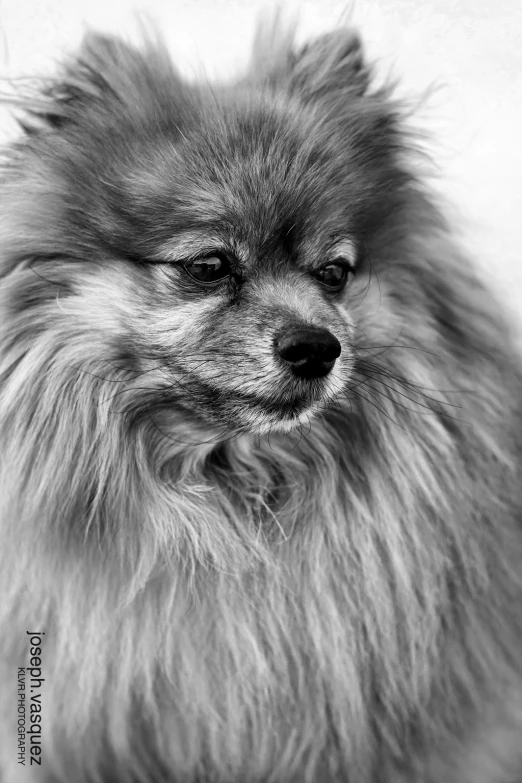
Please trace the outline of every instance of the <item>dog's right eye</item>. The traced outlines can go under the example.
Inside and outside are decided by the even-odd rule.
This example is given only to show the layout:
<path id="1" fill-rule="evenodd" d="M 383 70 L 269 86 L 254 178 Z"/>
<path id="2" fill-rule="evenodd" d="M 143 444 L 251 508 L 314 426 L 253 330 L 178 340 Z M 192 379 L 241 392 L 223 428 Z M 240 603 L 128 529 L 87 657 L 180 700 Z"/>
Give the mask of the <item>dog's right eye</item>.
<path id="1" fill-rule="evenodd" d="M 218 283 L 231 275 L 231 269 L 229 261 L 225 256 L 217 255 L 210 255 L 210 256 L 198 259 L 194 261 L 183 264 L 183 268 L 190 277 L 199 283 L 205 285 L 210 285 Z"/>

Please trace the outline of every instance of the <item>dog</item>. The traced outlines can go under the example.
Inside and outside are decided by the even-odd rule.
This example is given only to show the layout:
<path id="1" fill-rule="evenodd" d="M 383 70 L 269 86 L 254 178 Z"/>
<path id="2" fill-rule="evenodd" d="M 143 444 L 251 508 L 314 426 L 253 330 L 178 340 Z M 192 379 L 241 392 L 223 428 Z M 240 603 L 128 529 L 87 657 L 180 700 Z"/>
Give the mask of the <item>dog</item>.
<path id="1" fill-rule="evenodd" d="M 250 64 L 233 83 L 189 83 L 179 76 L 163 43 L 151 36 L 139 46 L 92 32 L 58 75 L 18 98 L 22 133 L 4 151 L 1 180 L 0 324 L 0 532 L 2 781 L 64 783 L 508 783 L 522 780 L 522 688 L 521 363 L 503 309 L 460 250 L 447 220 L 419 173 L 419 148 L 393 87 L 377 86 L 358 34 L 343 27 L 301 46 L 278 24 L 259 32 Z"/>

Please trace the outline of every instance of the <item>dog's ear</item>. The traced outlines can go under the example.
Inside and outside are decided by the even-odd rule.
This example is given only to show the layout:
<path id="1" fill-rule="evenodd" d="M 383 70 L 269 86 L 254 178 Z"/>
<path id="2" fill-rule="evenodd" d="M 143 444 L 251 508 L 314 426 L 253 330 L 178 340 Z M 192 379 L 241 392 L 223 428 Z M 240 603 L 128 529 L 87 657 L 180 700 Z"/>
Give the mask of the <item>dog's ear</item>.
<path id="1" fill-rule="evenodd" d="M 135 47 L 115 37 L 96 33 L 88 33 L 84 38 L 79 51 L 67 64 L 61 74 L 46 84 L 40 97 L 27 106 L 29 121 L 24 127 L 31 133 L 44 127 L 60 129 L 68 125 L 82 122 L 87 115 L 95 116 L 101 120 L 118 106 L 120 113 L 146 111 L 159 93 L 171 92 L 179 80 L 164 46 L 159 38 L 146 41 L 144 48 Z"/>
<path id="2" fill-rule="evenodd" d="M 280 21 L 277 17 L 270 26 L 261 25 L 256 36 L 252 72 L 254 77 L 280 87 L 285 87 L 306 100 L 320 99 L 332 95 L 349 92 L 353 95 L 364 95 L 370 83 L 370 70 L 364 59 L 362 43 L 357 33 L 349 28 L 344 28 L 324 34 L 297 50 L 293 41 L 293 31 L 280 25 Z"/>
<path id="3" fill-rule="evenodd" d="M 57 97 L 65 102 L 88 100 L 92 98 L 98 98 L 106 94 L 119 98 L 127 85 L 126 74 L 135 70 L 138 51 L 123 41 L 114 37 L 97 33 L 88 33 L 83 39 L 79 52 L 66 69 L 61 86 L 62 94 L 57 93 Z"/>
<path id="4" fill-rule="evenodd" d="M 365 64 L 363 53 L 362 43 L 357 33 L 349 29 L 341 29 L 323 35 L 303 47 L 295 56 L 292 71 L 292 85 L 306 97 L 319 98 L 334 93 L 349 91 L 354 94 L 362 95 L 367 89 L 369 82 L 369 70 Z"/>

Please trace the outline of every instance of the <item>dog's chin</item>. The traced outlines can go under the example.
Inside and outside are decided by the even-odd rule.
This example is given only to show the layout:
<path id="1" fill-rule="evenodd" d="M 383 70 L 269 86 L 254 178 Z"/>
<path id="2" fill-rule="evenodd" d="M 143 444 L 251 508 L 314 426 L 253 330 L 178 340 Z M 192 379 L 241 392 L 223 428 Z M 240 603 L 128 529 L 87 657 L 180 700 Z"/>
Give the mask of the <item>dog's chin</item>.
<path id="1" fill-rule="evenodd" d="M 312 406 L 300 413 L 293 414 L 285 413 L 277 414 L 272 412 L 268 413 L 261 410 L 257 414 L 252 412 L 249 423 L 245 426 L 253 434 L 264 435 L 272 433 L 288 433 L 299 428 L 302 425 L 309 425 L 314 417 L 314 411 Z"/>
<path id="2" fill-rule="evenodd" d="M 287 387 L 278 394 L 268 398 L 261 397 L 252 405 L 242 406 L 240 418 L 248 430 L 253 433 L 263 435 L 269 433 L 286 433 L 303 428 L 309 429 L 320 415 L 339 405 L 344 386 L 339 379 L 333 382 L 331 377 L 316 379 L 312 384 L 297 383 L 294 388 Z"/>
<path id="3" fill-rule="evenodd" d="M 324 411 L 328 406 L 327 402 L 304 400 L 290 402 L 286 401 L 278 406 L 273 403 L 265 404 L 261 399 L 258 406 L 242 410 L 238 418 L 241 429 L 257 435 L 264 435 L 272 433 L 288 433 L 298 429 L 303 426 L 309 427 L 320 411 Z"/>
<path id="4" fill-rule="evenodd" d="M 170 432 L 174 430 L 179 434 L 180 429 L 190 430 L 192 438 L 207 436 L 211 433 L 214 441 L 239 435 L 251 434 L 259 436 L 274 433 L 289 433 L 302 427 L 309 428 L 320 414 L 339 403 L 339 391 L 331 384 L 318 382 L 308 388 L 285 388 L 269 396 L 242 393 L 201 386 L 199 390 L 203 404 L 196 408 L 191 400 L 178 400 L 174 407 L 164 402 L 160 405 L 154 416 L 154 424 L 161 424 L 161 432 Z"/>

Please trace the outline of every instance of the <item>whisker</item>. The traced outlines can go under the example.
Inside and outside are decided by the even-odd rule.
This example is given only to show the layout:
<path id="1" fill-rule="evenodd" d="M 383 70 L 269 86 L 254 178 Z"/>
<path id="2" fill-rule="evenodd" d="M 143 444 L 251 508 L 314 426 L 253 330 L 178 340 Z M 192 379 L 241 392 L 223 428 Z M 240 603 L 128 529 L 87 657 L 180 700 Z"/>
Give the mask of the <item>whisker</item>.
<path id="1" fill-rule="evenodd" d="M 370 399 L 366 398 L 359 390 L 355 391 L 355 395 L 366 402 L 367 404 L 372 406 L 378 410 L 384 416 L 390 421 L 397 426 L 402 429 L 407 429 L 401 425 L 396 421 L 380 406 L 376 403 Z"/>
<path id="2" fill-rule="evenodd" d="M 379 374 L 365 373 L 364 375 L 366 379 L 376 380 L 378 384 L 379 384 L 390 391 L 397 394 L 413 403 L 422 407 L 432 409 L 428 402 L 423 403 L 407 394 L 399 389 L 383 381 Z M 434 404 L 445 405 L 456 408 L 461 408 L 462 406 L 451 403 L 445 403 L 444 401 L 433 398 L 419 391 L 417 394 L 425 400 Z M 398 386 L 404 385 L 397 378 L 392 378 Z M 418 391 L 414 388 L 413 391 Z M 412 391 L 410 387 L 408 390 Z"/>

